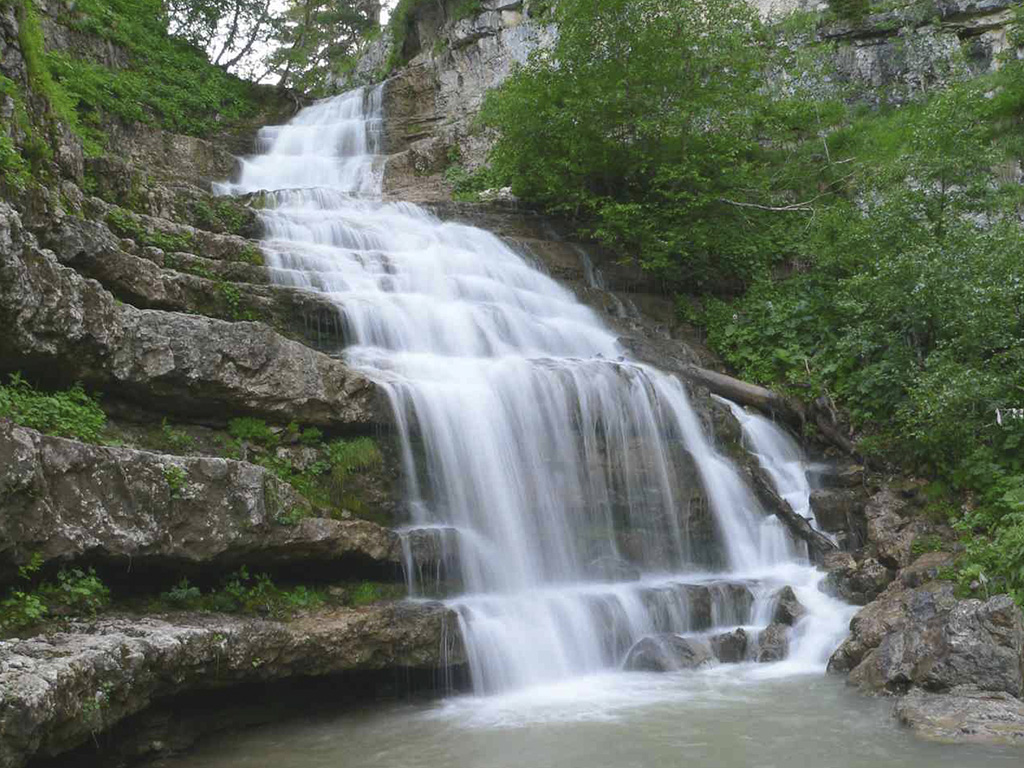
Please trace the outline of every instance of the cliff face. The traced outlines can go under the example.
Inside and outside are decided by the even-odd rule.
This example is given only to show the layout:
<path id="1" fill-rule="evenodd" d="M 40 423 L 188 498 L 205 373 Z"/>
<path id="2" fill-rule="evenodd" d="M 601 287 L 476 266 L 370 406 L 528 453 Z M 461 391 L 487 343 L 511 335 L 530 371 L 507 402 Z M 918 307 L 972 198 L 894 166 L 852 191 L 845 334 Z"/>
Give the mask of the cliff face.
<path id="1" fill-rule="evenodd" d="M 485 164 L 491 144 L 488 134 L 473 125 L 486 93 L 499 85 L 534 52 L 553 46 L 558 29 L 527 0 L 483 0 L 484 12 L 468 18 L 455 18 L 456 0 L 440 4 L 425 4 L 415 17 L 401 52 L 407 63 L 387 78 L 384 94 L 387 115 L 386 146 L 391 157 L 386 168 L 385 190 L 396 198 L 420 201 L 445 200 L 450 196 L 442 172 L 454 162 L 470 170 Z M 808 0 L 750 0 L 767 20 L 789 25 L 785 33 L 793 47 L 817 46 L 831 61 L 838 82 L 852 87 L 857 98 L 870 103 L 900 103 L 958 78 L 980 75 L 997 67 L 997 55 L 1007 47 L 1006 26 L 1011 14 L 1012 0 L 928 0 L 900 3 L 888 11 L 871 14 L 856 22 L 836 20 L 827 14 L 827 3 Z M 394 38 L 387 33 L 367 47 L 357 66 L 351 84 L 378 82 L 394 46 Z"/>

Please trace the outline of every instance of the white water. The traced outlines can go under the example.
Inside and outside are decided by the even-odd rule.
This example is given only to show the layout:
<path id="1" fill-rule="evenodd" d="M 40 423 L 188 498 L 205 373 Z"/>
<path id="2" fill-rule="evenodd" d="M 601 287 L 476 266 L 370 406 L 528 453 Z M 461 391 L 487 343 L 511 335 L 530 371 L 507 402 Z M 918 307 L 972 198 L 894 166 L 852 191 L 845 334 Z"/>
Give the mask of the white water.
<path id="1" fill-rule="evenodd" d="M 458 613 L 477 693 L 503 692 L 572 680 L 617 668 L 633 642 L 653 632 L 699 633 L 765 625 L 771 614 L 772 596 L 782 585 L 791 584 L 810 613 L 792 632 L 790 658 L 758 673 L 770 675 L 819 670 L 845 630 L 850 610 L 817 590 L 822 575 L 800 561 L 788 533 L 762 511 L 732 464 L 713 449 L 681 383 L 673 377 L 625 359 L 612 333 L 568 292 L 487 231 L 440 221 L 420 207 L 381 200 L 380 90 L 374 88 L 322 101 L 302 111 L 289 125 L 263 129 L 260 155 L 245 162 L 241 178 L 224 192 L 266 191 L 264 251 L 276 282 L 328 293 L 344 316 L 347 362 L 380 384 L 390 399 L 400 434 L 412 527 L 442 527 L 454 536 L 465 594 L 448 600 Z M 641 579 L 604 571 L 601 563 L 638 563 Z M 410 591 L 419 589 L 413 564 L 409 567 Z"/>

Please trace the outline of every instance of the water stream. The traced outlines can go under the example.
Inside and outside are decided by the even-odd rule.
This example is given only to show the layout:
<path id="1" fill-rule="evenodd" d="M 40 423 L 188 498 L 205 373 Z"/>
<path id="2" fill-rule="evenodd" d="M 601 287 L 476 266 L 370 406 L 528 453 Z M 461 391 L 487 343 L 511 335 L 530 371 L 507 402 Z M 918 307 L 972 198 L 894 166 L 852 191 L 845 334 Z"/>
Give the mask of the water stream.
<path id="1" fill-rule="evenodd" d="M 584 751 L 594 758 L 560 760 L 561 748 L 526 759 L 494 755 L 504 727 L 538 722 L 585 739 L 592 721 L 648 720 L 656 744 L 671 721 L 679 733 L 668 741 L 699 756 L 708 749 L 698 723 L 719 718 L 724 732 L 738 716 L 730 701 L 772 709 L 773 690 L 802 690 L 797 676 L 823 672 L 827 657 L 842 639 L 853 610 L 818 590 L 822 575 L 809 565 L 783 526 L 762 510 L 732 463 L 708 440 L 708 426 L 678 379 L 628 359 L 596 314 L 498 238 L 483 230 L 439 220 L 414 204 L 382 201 L 381 90 L 353 91 L 303 109 L 290 124 L 261 131 L 261 154 L 245 161 L 240 180 L 222 190 L 231 193 L 264 191 L 264 250 L 275 282 L 323 292 L 335 301 L 343 317 L 346 362 L 377 382 L 388 395 L 399 434 L 410 521 L 405 535 L 443 530 L 446 560 L 456 561 L 464 591 L 448 597 L 467 648 L 474 694 L 414 715 L 436 754 L 391 760 L 367 754 L 350 764 L 371 765 L 656 765 L 655 759 L 618 760 L 616 747 L 599 739 Z M 792 586 L 808 614 L 790 630 L 789 656 L 774 664 L 719 665 L 708 671 L 663 677 L 618 671 L 629 648 L 643 636 L 667 632 L 702 637 L 743 626 L 754 636 L 770 621 L 775 595 L 784 584 Z M 786 442 L 764 443 L 760 422 L 738 410 L 750 447 L 800 514 L 811 513 Z M 437 742 L 453 723 L 499 731 L 480 737 L 476 757 L 451 754 Z M 407 580 L 413 598 L 425 588 L 412 561 Z M 668 712 L 693 710 L 695 722 L 686 726 Z M 836 765 L 869 765 L 852 758 Z M 697 758 L 690 765 L 720 765 Z M 413 717 L 399 709 L 398 722 Z"/>

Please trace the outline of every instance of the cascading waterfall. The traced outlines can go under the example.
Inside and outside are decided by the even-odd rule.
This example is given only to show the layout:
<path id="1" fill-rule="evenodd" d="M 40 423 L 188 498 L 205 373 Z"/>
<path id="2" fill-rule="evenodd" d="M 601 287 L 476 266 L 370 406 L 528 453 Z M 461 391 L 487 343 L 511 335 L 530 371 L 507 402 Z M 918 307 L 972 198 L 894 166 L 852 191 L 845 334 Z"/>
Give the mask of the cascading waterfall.
<path id="1" fill-rule="evenodd" d="M 401 442 L 410 520 L 407 537 L 432 528 L 445 531 L 447 559 L 456 551 L 464 593 L 447 599 L 459 616 L 475 689 L 480 693 L 508 690 L 614 668 L 637 639 L 656 632 L 697 633 L 765 622 L 774 589 L 792 583 L 811 612 L 796 630 L 793 656 L 819 668 L 845 622 L 844 608 L 817 591 L 818 573 L 795 562 L 788 534 L 767 518 L 731 463 L 711 446 L 679 380 L 625 358 L 613 334 L 566 290 L 489 232 L 440 220 L 416 205 L 381 201 L 381 88 L 357 90 L 303 109 L 290 124 L 262 130 L 259 156 L 245 160 L 239 182 L 223 186 L 224 193 L 264 192 L 260 214 L 265 227 L 264 251 L 275 282 L 328 293 L 343 314 L 346 362 L 377 382 L 389 396 Z M 409 590 L 420 590 L 414 564 L 409 563 Z"/>

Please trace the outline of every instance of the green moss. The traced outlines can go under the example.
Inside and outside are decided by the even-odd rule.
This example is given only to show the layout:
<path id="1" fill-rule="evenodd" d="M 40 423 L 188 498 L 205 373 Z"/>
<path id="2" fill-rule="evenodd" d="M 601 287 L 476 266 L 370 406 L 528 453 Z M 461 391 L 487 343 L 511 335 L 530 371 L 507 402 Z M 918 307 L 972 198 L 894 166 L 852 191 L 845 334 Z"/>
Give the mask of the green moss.
<path id="1" fill-rule="evenodd" d="M 140 245 L 157 247 L 165 251 L 182 251 L 187 252 L 195 250 L 196 244 L 193 236 L 189 234 L 171 234 L 148 229 L 137 216 L 124 208 L 116 207 L 109 212 L 106 218 L 106 222 L 113 232 L 119 236 L 131 239 Z"/>

